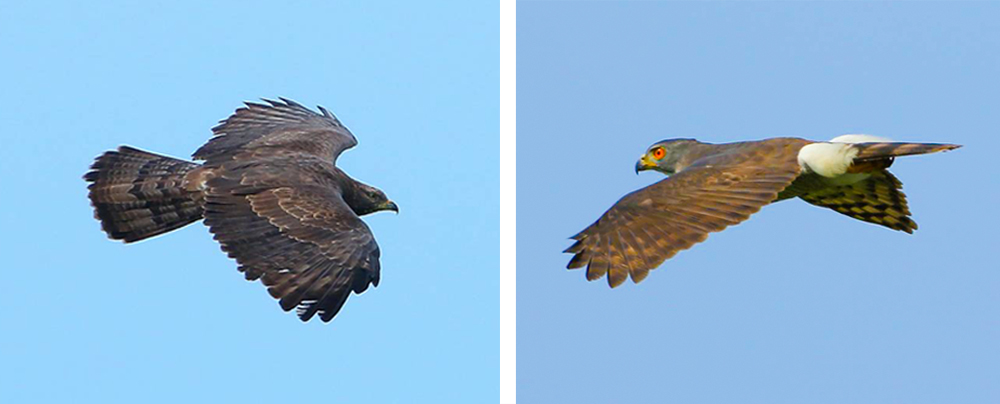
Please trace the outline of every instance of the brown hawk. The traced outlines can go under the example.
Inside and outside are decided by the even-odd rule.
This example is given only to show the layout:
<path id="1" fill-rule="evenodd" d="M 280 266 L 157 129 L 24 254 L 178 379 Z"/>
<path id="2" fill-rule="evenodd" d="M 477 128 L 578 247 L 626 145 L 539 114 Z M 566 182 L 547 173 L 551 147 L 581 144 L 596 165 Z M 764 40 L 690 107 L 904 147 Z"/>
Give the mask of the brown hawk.
<path id="1" fill-rule="evenodd" d="M 653 170 L 671 175 L 665 179 L 624 196 L 595 222 L 571 238 L 577 241 L 564 252 L 575 254 L 566 267 L 573 269 L 586 267 L 587 280 L 596 280 L 606 275 L 610 287 L 616 287 L 630 277 L 637 284 L 651 271 L 678 252 L 706 239 L 708 234 L 742 222 L 766 204 L 795 197 L 817 206 L 826 207 L 854 218 L 911 234 L 917 227 L 910 214 L 900 181 L 887 170 L 895 157 L 951 150 L 961 146 L 952 144 L 900 143 L 865 135 L 845 135 L 824 143 L 795 138 L 782 138 L 723 144 L 710 144 L 691 139 L 670 139 L 653 144 L 636 164 L 636 171 Z"/>
<path id="2" fill-rule="evenodd" d="M 267 104 L 247 103 L 213 129 L 214 137 L 192 155 L 201 164 L 145 152 L 124 145 L 99 157 L 84 178 L 89 183 L 89 198 L 108 237 L 130 243 L 165 233 L 202 219 L 248 281 L 260 279 L 285 312 L 295 307 L 301 320 L 306 322 L 316 314 L 326 323 L 338 313 L 351 292 L 361 293 L 371 285 L 377 286 L 380 278 L 379 248 L 372 233 L 360 216 L 383 210 L 399 211 L 382 191 L 355 180 L 334 165 L 339 154 L 357 144 L 356 138 L 333 114 L 319 106 L 320 114 L 283 97 L 280 101 L 265 100 Z"/>

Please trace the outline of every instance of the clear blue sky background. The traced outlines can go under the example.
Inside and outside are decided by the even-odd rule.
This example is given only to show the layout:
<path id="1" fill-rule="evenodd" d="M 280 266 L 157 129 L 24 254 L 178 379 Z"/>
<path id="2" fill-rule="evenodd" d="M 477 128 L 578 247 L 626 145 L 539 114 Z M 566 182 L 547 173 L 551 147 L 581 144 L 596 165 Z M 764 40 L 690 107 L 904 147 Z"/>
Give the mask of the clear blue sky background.
<path id="1" fill-rule="evenodd" d="M 890 3 L 619 3 L 519 2 L 518 7 L 518 394 L 520 403 L 733 402 L 785 403 L 1000 402 L 1000 265 L 996 262 L 999 193 L 997 175 L 1000 77 L 1000 4 Z M 630 282 L 612 291 L 604 281 L 587 283 L 582 271 L 566 271 L 568 238 L 593 221 L 625 193 L 663 178 L 655 173 L 633 174 L 634 161 L 653 141 L 685 135 L 713 143 L 791 135 L 820 140 L 859 131 L 904 140 L 964 143 L 957 152 L 899 159 L 892 169 L 902 180 L 920 229 L 913 235 L 887 230 L 794 200 L 767 207 L 754 217 L 669 260 L 638 286 Z"/>
<path id="2" fill-rule="evenodd" d="M 209 2 L 158 3 L 5 1 L 0 4 L 0 120 L 0 184 L 3 190 L 0 212 L 4 288 L 0 300 L 0 402 L 396 402 L 493 402 L 498 397 L 498 210 L 498 107 L 499 19 L 497 2 Z M 201 223 L 133 246 L 107 240 L 92 216 L 82 176 L 95 156 L 122 143 L 185 158 L 210 137 L 210 128 L 247 100 L 279 96 L 329 108 L 358 136 L 361 145 L 342 156 L 338 163 L 356 178 L 385 190 L 401 207 L 400 215 L 381 213 L 367 218 L 382 248 L 382 285 L 350 300 L 333 323 L 301 323 L 293 314 L 282 312 L 259 283 L 246 282 Z"/>

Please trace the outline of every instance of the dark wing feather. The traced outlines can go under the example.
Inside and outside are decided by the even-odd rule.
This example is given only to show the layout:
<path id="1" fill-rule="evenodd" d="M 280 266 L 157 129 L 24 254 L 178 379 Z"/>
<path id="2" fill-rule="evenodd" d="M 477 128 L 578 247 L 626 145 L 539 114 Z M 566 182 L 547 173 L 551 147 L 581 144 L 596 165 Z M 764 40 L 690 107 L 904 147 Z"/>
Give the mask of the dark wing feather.
<path id="1" fill-rule="evenodd" d="M 770 202 L 800 174 L 796 156 L 803 141 L 776 141 L 751 142 L 737 149 L 729 149 L 723 154 L 706 156 L 679 173 L 623 197 L 596 222 L 571 238 L 577 241 L 565 251 L 574 254 L 567 267 L 571 269 L 586 267 L 587 280 L 595 280 L 607 275 L 610 287 L 618 286 L 630 276 L 635 283 L 643 280 L 649 272 L 680 251 L 706 239 L 709 233 L 719 231 L 741 222 Z"/>
<path id="2" fill-rule="evenodd" d="M 810 192 L 799 195 L 804 201 L 817 206 L 826 207 L 845 215 L 864 221 L 880 225 L 895 230 L 911 233 L 918 228 L 917 224 L 911 219 L 906 197 L 902 190 L 902 183 L 886 169 L 870 172 L 871 177 L 853 184 L 838 186 L 830 186 Z"/>
<path id="3" fill-rule="evenodd" d="M 379 249 L 369 228 L 342 200 L 337 190 L 312 186 L 298 187 L 280 187 L 261 190 L 250 187 L 232 186 L 233 180 L 218 178 L 209 182 L 210 191 L 207 198 L 205 220 L 224 250 L 240 264 L 240 268 L 250 280 L 261 279 L 271 295 L 279 300 L 282 308 L 287 311 L 297 307 L 299 316 L 305 322 L 318 313 L 323 322 L 330 321 L 339 311 L 351 292 L 362 293 L 371 284 L 378 285 L 380 269 L 379 262 Z"/>
<path id="4" fill-rule="evenodd" d="M 290 155 L 309 155 L 333 162 L 343 151 L 356 145 L 357 141 L 353 134 L 332 114 L 320 106 L 321 115 L 293 101 L 281 97 L 281 101 L 265 100 L 268 104 L 247 103 L 213 129 L 214 137 L 194 153 L 193 158 L 206 161 L 206 165 L 215 166 L 230 160 L 236 155 L 247 153 L 257 156 Z"/>

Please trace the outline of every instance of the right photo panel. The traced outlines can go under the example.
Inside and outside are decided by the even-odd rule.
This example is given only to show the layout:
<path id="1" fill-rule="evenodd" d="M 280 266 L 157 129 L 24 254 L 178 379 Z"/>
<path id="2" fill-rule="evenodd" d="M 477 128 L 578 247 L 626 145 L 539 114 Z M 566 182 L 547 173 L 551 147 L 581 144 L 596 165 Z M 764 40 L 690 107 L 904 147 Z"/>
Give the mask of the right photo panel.
<path id="1" fill-rule="evenodd" d="M 548 2 L 517 2 L 517 396 L 519 403 L 847 403 L 1000 402 L 1000 266 L 996 257 L 1000 182 L 996 174 L 1000 81 L 1000 3 L 730 2 Z"/>

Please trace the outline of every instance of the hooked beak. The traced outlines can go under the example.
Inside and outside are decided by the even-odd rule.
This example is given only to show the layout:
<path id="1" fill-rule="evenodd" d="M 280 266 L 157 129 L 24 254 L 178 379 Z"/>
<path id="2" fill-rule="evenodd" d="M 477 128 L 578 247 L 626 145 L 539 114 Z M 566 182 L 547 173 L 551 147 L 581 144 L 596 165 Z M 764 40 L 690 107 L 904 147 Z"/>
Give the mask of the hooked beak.
<path id="1" fill-rule="evenodd" d="M 655 167 L 655 165 L 649 162 L 646 155 L 643 155 L 637 162 L 635 166 L 635 171 L 637 175 L 641 171 L 649 170 Z"/>
<path id="2" fill-rule="evenodd" d="M 397 205 L 395 203 L 391 201 L 387 201 L 383 206 L 383 210 L 390 210 L 398 214 L 399 212 Z"/>

